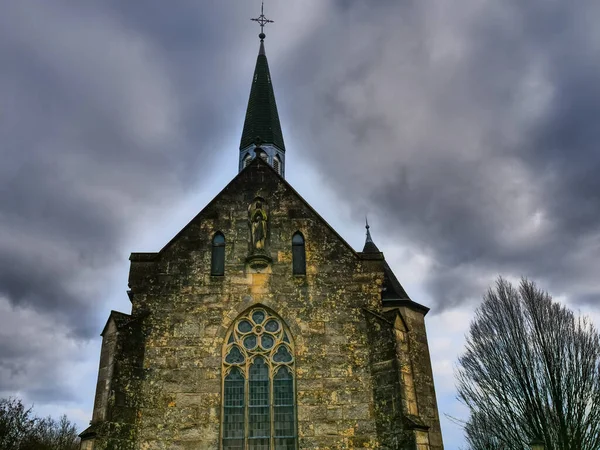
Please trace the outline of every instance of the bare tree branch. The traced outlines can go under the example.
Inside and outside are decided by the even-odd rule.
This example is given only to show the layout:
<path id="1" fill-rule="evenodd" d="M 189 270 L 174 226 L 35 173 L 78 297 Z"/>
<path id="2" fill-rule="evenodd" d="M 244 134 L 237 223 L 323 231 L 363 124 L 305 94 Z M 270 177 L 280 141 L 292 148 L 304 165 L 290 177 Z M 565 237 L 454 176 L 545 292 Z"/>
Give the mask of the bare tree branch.
<path id="1" fill-rule="evenodd" d="M 57 422 L 50 417 L 40 418 L 34 416 L 31 408 L 26 409 L 19 399 L 11 398 L 7 399 L 0 399 L 0 449 L 5 450 L 78 450 L 79 442 L 75 426 L 63 415 Z"/>
<path id="2" fill-rule="evenodd" d="M 467 338 L 465 352 L 459 359 L 456 375 L 459 399 L 470 409 L 470 417 L 464 427 L 468 444 L 474 450 L 522 450 L 528 448 L 528 443 L 534 436 L 545 440 L 547 450 L 600 450 L 600 335 L 589 319 L 577 317 L 530 281 L 523 279 L 518 288 L 500 277 L 494 289 L 488 291 L 481 306 L 477 310 Z"/>

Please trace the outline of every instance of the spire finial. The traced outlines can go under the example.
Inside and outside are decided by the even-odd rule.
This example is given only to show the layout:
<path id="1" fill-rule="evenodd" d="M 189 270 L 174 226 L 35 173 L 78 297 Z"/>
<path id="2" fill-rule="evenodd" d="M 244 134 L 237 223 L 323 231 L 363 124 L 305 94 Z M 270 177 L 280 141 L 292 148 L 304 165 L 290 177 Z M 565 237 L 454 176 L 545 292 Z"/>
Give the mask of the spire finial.
<path id="1" fill-rule="evenodd" d="M 274 21 L 272 20 L 267 19 L 264 14 L 264 2 L 265 1 L 261 2 L 261 15 L 257 18 L 253 18 L 250 20 L 258 22 L 261 28 L 261 32 L 259 35 L 259 37 L 261 41 L 262 42 L 266 36 L 264 33 L 264 26 L 269 23 L 274 23 Z"/>
<path id="2" fill-rule="evenodd" d="M 368 223 L 368 219 L 365 215 L 365 219 L 366 237 L 365 244 L 363 248 L 363 253 L 380 253 L 379 249 L 377 247 L 373 241 L 370 232 L 370 227 Z"/>

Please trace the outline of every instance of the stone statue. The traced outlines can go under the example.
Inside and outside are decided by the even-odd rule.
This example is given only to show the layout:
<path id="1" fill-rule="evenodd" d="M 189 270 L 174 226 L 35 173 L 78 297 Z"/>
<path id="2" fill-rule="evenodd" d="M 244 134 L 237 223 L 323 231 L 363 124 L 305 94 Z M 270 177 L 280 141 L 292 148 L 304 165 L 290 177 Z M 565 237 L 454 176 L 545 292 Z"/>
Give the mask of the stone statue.
<path id="1" fill-rule="evenodd" d="M 260 251 L 265 249 L 267 233 L 267 220 L 268 218 L 263 199 L 257 198 L 250 205 L 248 209 L 249 222 L 251 233 L 252 247 L 253 251 Z"/>

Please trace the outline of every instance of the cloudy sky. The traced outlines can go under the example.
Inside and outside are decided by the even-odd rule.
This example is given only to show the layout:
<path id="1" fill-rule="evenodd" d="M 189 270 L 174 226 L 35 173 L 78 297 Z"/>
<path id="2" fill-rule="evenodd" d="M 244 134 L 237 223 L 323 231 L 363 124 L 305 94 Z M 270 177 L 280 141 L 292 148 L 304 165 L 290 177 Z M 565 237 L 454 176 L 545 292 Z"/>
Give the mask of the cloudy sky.
<path id="1" fill-rule="evenodd" d="M 600 123 L 600 3 L 595 0 L 457 0 L 267 0 L 266 13 L 277 22 L 268 28 L 266 44 L 287 150 L 287 180 L 356 248 L 362 248 L 364 215 L 368 212 L 374 238 L 414 301 L 431 306 L 428 327 L 446 449 L 457 449 L 462 443 L 461 430 L 443 415 L 465 416 L 455 397 L 452 369 L 473 312 L 487 286 L 500 274 L 509 278 L 530 277 L 562 301 L 600 322 Z M 259 0 L 195 0 L 127 2 L 119 0 L 88 2 L 13 0 L 0 6 L 0 128 L 2 160 L 0 167 L 0 395 L 18 394 L 43 414 L 66 413 L 83 428 L 91 417 L 101 329 L 111 308 L 129 312 L 126 290 L 129 252 L 158 250 L 237 173 L 237 151 L 258 45 L 258 26 L 248 20 L 259 12 Z"/>

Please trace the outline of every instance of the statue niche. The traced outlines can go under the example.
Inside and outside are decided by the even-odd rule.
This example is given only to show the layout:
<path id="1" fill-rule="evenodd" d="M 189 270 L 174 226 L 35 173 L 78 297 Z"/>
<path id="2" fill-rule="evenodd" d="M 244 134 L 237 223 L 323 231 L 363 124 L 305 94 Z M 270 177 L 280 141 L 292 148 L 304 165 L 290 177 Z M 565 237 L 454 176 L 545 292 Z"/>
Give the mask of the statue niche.
<path id="1" fill-rule="evenodd" d="M 251 203 L 248 208 L 248 220 L 250 232 L 250 254 L 248 260 L 252 267 L 258 269 L 266 266 L 270 263 L 271 259 L 268 255 L 267 247 L 268 229 L 268 214 L 266 202 L 261 197 L 256 197 Z"/>
<path id="2" fill-rule="evenodd" d="M 266 247 L 267 231 L 267 225 L 268 217 L 264 200 L 260 198 L 256 198 L 250 205 L 248 209 L 248 215 L 251 237 L 252 253 L 257 251 L 260 252 L 264 251 Z"/>

